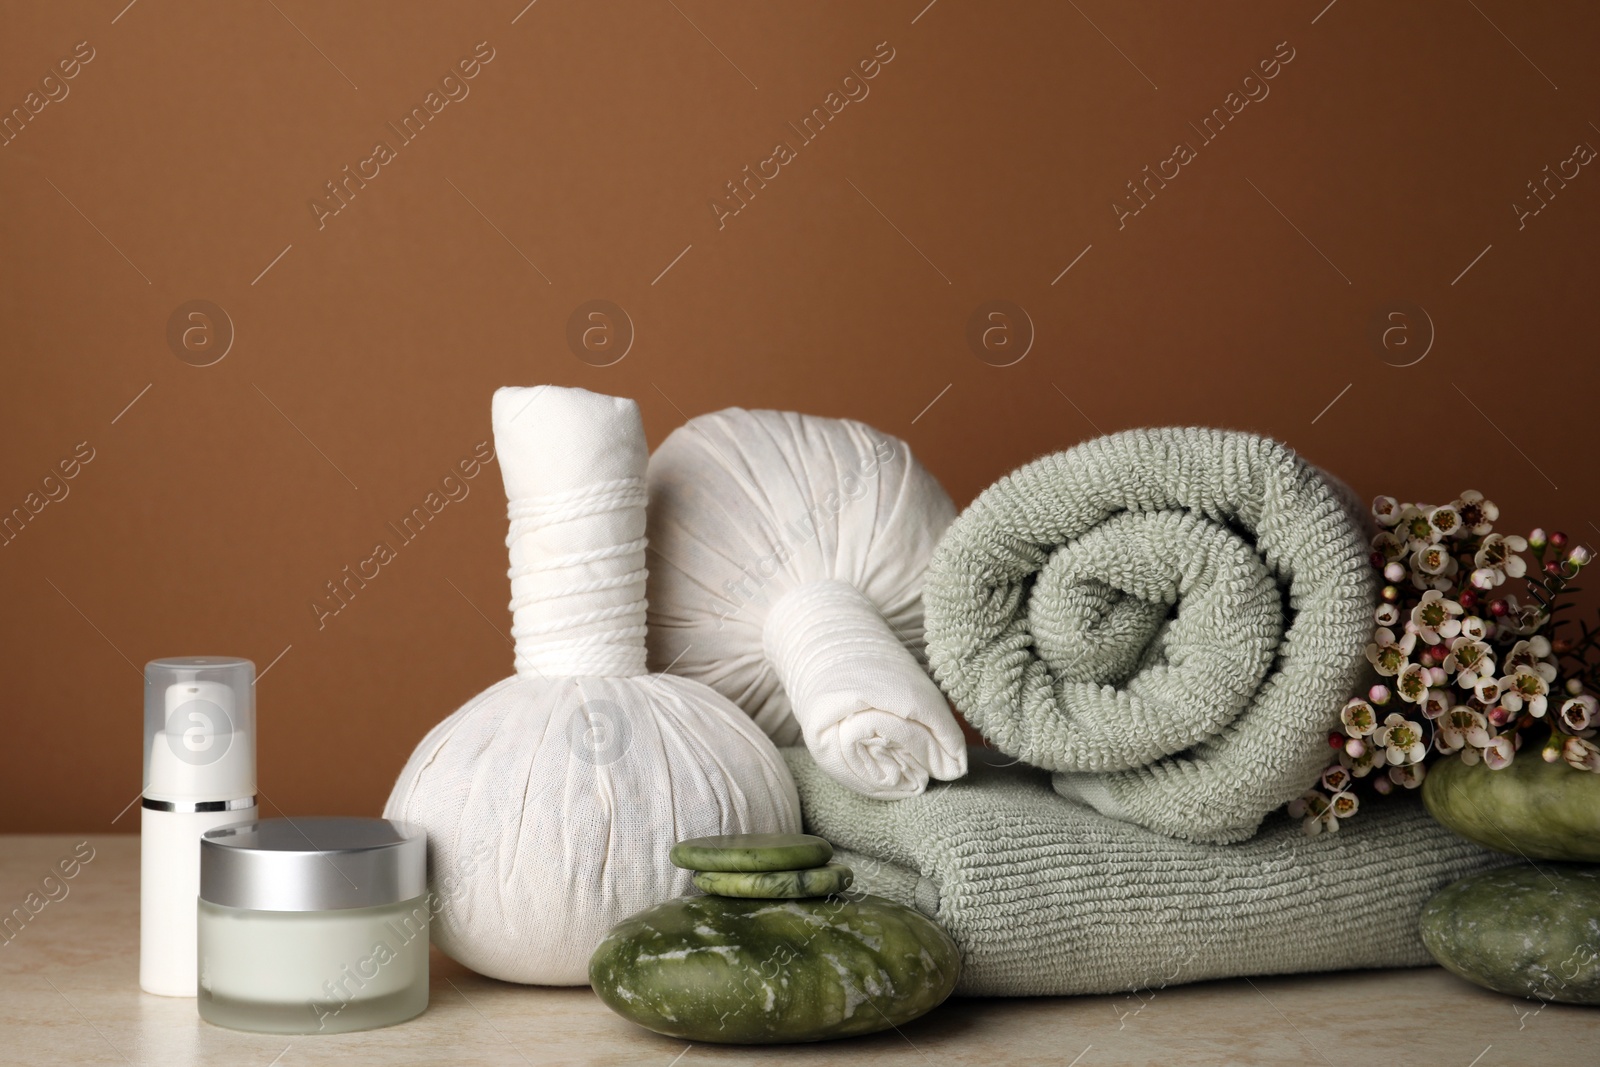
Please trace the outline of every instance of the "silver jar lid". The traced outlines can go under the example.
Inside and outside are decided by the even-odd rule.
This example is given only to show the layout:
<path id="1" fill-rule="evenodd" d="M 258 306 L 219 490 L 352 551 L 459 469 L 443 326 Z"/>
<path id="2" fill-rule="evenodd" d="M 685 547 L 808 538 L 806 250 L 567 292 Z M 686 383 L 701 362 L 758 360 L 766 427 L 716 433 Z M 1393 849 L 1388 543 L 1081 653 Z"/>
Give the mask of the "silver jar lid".
<path id="1" fill-rule="evenodd" d="M 297 817 L 259 820 L 228 825 L 206 832 L 201 839 L 200 899 L 221 906 L 262 911 L 328 911 L 387 905 L 421 896 L 426 891 L 426 839 L 420 827 L 392 820 L 343 817 Z"/>

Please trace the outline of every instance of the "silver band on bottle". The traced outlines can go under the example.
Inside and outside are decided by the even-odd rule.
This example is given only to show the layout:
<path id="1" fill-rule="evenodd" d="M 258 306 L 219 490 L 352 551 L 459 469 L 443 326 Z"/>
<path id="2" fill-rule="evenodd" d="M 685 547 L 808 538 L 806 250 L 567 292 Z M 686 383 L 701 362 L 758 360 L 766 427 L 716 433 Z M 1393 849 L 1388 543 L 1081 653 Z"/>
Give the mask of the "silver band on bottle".
<path id="1" fill-rule="evenodd" d="M 257 797 L 249 797 L 223 801 L 177 802 L 152 799 L 147 797 L 142 799 L 142 806 L 147 809 L 166 812 L 191 813 L 203 813 L 242 810 L 257 806 Z"/>

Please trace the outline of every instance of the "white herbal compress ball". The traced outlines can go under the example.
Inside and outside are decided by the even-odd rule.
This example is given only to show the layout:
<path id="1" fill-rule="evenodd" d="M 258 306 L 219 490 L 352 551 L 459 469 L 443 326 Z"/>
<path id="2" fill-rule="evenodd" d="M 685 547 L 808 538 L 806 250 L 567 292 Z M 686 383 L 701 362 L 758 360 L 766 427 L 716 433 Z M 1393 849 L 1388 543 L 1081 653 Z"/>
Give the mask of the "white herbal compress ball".
<path id="1" fill-rule="evenodd" d="M 902 441 L 855 421 L 733 408 L 695 418 L 669 435 L 649 462 L 651 563 L 649 594 L 651 665 L 704 682 L 742 707 L 781 745 L 803 738 L 819 766 L 841 783 L 868 796 L 890 800 L 923 792 L 929 778 L 956 779 L 966 772 L 965 738 L 945 699 L 920 662 L 923 647 L 922 582 L 931 553 L 955 512 L 948 496 Z"/>
<path id="2" fill-rule="evenodd" d="M 690 873 L 671 866 L 668 850 L 680 838 L 730 833 L 798 831 L 799 811 L 794 785 L 773 743 L 737 708 L 710 689 L 687 678 L 646 673 L 645 440 L 636 403 L 575 388 L 500 388 L 493 397 L 492 415 L 498 458 L 510 504 L 509 553 L 517 672 L 470 700 L 426 735 L 400 775 L 384 813 L 426 829 L 435 913 L 431 939 L 448 955 L 483 975 L 527 984 L 586 984 L 588 957 L 611 926 L 647 907 L 690 890 Z"/>

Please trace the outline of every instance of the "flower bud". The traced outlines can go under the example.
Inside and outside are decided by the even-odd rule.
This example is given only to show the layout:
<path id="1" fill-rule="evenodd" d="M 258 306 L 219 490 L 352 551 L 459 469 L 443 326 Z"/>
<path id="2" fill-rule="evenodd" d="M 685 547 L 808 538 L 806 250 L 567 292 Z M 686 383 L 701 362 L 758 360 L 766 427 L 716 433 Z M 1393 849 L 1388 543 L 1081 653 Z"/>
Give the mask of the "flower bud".
<path id="1" fill-rule="evenodd" d="M 1390 584 L 1383 587 L 1381 594 L 1383 600 L 1390 603 L 1398 602 L 1400 595 L 1400 591 L 1394 584 Z"/>
<path id="2" fill-rule="evenodd" d="M 1568 554 L 1568 559 L 1579 566 L 1583 566 L 1592 561 L 1594 555 L 1593 550 L 1586 545 L 1580 544 L 1572 548 Z"/>
<path id="3" fill-rule="evenodd" d="M 1345 737 L 1340 731 L 1331 731 L 1328 736 L 1328 742 L 1331 749 L 1338 750 L 1344 747 Z"/>
<path id="4" fill-rule="evenodd" d="M 1363 739 L 1359 738 L 1351 738 L 1346 741 L 1344 748 L 1345 752 L 1353 759 L 1359 759 L 1366 754 L 1366 745 Z"/>
<path id="5" fill-rule="evenodd" d="M 1577 678 L 1569 678 L 1565 683 L 1565 691 L 1570 695 L 1575 696 L 1581 694 L 1584 688 L 1582 681 Z M 1561 646 L 1562 642 L 1557 641 L 1553 646 L 1558 653 L 1564 653 L 1571 650 L 1571 641 L 1564 642 L 1569 646 L 1564 650 Z"/>
<path id="6" fill-rule="evenodd" d="M 1550 545 L 1557 548 L 1560 548 L 1566 545 L 1568 541 L 1567 535 L 1561 531 L 1557 531 L 1549 534 L 1548 540 Z"/>
<path id="7" fill-rule="evenodd" d="M 1547 535 L 1543 528 L 1536 528 L 1528 534 L 1527 539 L 1530 547 L 1536 550 L 1543 548 L 1547 542 Z"/>
<path id="8" fill-rule="evenodd" d="M 1506 600 L 1502 598 L 1497 598 L 1490 603 L 1489 608 L 1492 615 L 1498 618 L 1506 616 L 1510 610 L 1510 606 Z"/>
<path id="9" fill-rule="evenodd" d="M 1378 706 L 1384 706 L 1388 704 L 1391 698 L 1391 691 L 1387 686 L 1380 683 L 1373 686 L 1369 691 L 1368 698 L 1371 703 Z"/>
<path id="10" fill-rule="evenodd" d="M 1405 566 L 1398 562 L 1391 562 L 1384 567 L 1383 574 L 1386 580 L 1392 583 L 1399 582 L 1405 579 L 1407 574 Z"/>
<path id="11" fill-rule="evenodd" d="M 1387 795 L 1391 793 L 1394 787 L 1389 778 L 1385 777 L 1378 777 L 1373 783 L 1374 790 L 1381 795 Z"/>

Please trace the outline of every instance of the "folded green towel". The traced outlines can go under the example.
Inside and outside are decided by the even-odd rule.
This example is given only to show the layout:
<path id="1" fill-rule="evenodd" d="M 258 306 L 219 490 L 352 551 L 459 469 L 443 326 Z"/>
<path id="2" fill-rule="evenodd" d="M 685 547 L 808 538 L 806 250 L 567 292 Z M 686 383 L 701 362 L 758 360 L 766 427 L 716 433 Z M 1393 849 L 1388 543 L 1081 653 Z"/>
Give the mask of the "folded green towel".
<path id="1" fill-rule="evenodd" d="M 1418 934 L 1418 910 L 1433 893 L 1466 874 L 1515 861 L 1463 840 L 1433 821 L 1412 794 L 1372 802 L 1338 832 L 1309 836 L 1287 815 L 1273 815 L 1255 838 L 1238 845 L 1204 845 L 1184 842 L 1101 815 L 1052 791 L 1047 774 L 1024 766 L 997 766 L 993 750 L 969 749 L 970 776 L 909 799 L 879 802 L 851 792 L 820 771 L 804 748 L 783 750 L 798 786 L 806 829 L 835 843 L 835 858 L 855 871 L 855 887 L 917 908 L 943 925 L 962 949 L 964 963 L 958 993 L 973 995 L 1064 995 L 1138 990 L 1220 977 L 1375 967 L 1418 966 L 1432 962 Z"/>
<path id="2" fill-rule="evenodd" d="M 1305 790 L 1328 759 L 1326 736 L 1362 673 L 1376 600 L 1365 540 L 1349 493 L 1280 443 L 1254 435 L 1208 429 L 1151 429 L 1112 434 L 1027 464 L 984 491 L 948 530 L 934 555 L 924 589 L 928 659 L 940 684 L 967 719 L 994 747 L 1055 774 L 1056 789 L 1103 812 L 1187 841 L 1230 842 L 1250 837 L 1264 816 Z"/>

